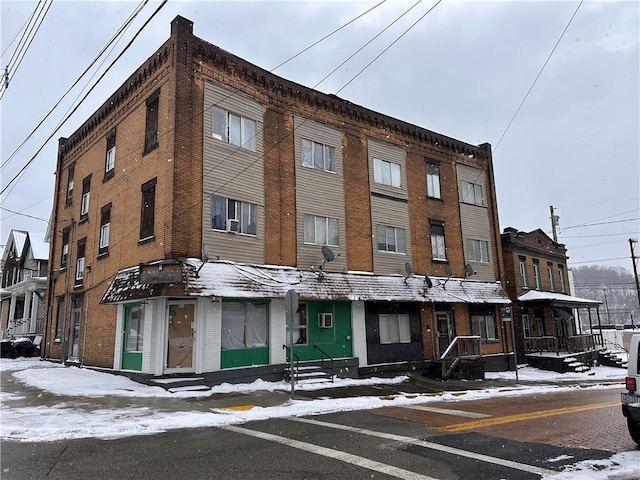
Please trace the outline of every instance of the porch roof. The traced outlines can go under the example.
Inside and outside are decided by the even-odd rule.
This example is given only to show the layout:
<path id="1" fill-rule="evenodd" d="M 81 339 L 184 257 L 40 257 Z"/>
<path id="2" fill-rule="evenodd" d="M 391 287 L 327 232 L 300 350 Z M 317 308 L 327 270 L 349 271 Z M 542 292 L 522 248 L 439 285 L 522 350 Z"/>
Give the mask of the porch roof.
<path id="1" fill-rule="evenodd" d="M 597 307 L 603 303 L 603 301 L 586 299 L 555 292 L 534 291 L 530 291 L 518 297 L 517 300 L 524 303 L 528 302 L 547 303 L 551 304 L 553 306 L 561 307 L 578 308 Z"/>
<path id="2" fill-rule="evenodd" d="M 510 300 L 499 282 L 483 282 L 466 280 L 459 278 L 447 278 L 430 277 L 433 286 L 425 289 L 425 276 L 413 275 L 407 278 L 401 275 L 377 275 L 367 272 L 349 272 L 345 273 L 302 271 L 291 267 L 271 266 L 259 266 L 220 261 L 202 264 L 198 259 L 190 259 L 185 262 L 183 270 L 184 290 L 186 296 L 253 298 L 283 298 L 289 289 L 294 289 L 301 300 L 398 301 L 447 303 L 509 304 Z M 159 285 L 142 284 L 139 280 L 139 266 L 119 271 L 102 298 L 102 303 L 115 303 L 160 295 L 162 290 Z"/>

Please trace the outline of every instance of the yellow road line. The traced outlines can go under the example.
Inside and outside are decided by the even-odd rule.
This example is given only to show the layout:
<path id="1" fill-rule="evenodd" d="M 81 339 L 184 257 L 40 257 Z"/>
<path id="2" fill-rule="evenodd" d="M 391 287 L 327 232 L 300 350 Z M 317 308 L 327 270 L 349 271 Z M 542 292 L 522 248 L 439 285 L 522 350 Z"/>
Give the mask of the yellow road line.
<path id="1" fill-rule="evenodd" d="M 546 410 L 500 417 L 496 417 L 468 422 L 439 427 L 438 430 L 452 432 L 472 429 L 526 420 L 585 411 L 611 407 L 620 405 L 619 401 L 610 402 L 577 406 Z"/>

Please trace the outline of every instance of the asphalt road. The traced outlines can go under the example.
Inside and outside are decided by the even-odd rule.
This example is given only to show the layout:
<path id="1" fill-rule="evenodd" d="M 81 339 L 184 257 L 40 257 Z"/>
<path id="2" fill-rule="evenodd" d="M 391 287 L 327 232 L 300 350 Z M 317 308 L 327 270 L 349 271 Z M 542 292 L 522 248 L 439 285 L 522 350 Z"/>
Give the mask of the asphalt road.
<path id="1" fill-rule="evenodd" d="M 418 479 L 535 479 L 581 460 L 609 458 L 613 453 L 637 448 L 629 438 L 621 415 L 617 390 L 597 390 L 592 388 L 570 393 L 506 397 L 477 401 L 441 402 L 403 408 L 392 408 L 300 418 L 276 419 L 220 428 L 177 430 L 157 435 L 108 440 L 87 439 L 33 444 L 4 441 L 1 447 L 2 479 L 246 479 L 380 479 L 395 478 Z"/>

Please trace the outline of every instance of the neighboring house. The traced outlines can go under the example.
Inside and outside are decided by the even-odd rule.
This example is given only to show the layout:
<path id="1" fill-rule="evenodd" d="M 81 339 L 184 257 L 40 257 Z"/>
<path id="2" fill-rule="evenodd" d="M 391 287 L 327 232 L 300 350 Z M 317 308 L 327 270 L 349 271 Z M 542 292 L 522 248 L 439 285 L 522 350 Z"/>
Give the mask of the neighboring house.
<path id="1" fill-rule="evenodd" d="M 39 236 L 20 230 L 11 230 L 2 256 L 2 294 L 1 298 L 2 338 L 23 335 L 37 336 L 42 333 L 45 308 L 45 290 L 47 281 L 49 244 Z"/>
<path id="2" fill-rule="evenodd" d="M 490 144 L 470 145 L 280 78 L 194 36 L 192 22 L 179 16 L 172 22 L 171 37 L 70 138 L 60 140 L 53 213 L 52 262 L 45 357 L 133 373 L 137 379 L 177 374 L 201 375 L 209 383 L 255 378 L 282 378 L 291 351 L 301 363 L 335 359 L 345 374 L 354 376 L 391 368 L 431 368 L 448 349 L 449 367 L 464 354 L 483 357 L 484 369 L 506 368 L 510 352 L 499 308 L 511 303 L 501 286 L 501 251 Z M 288 333 L 284 296 L 290 290 L 296 291 L 300 308 Z"/>
<path id="3" fill-rule="evenodd" d="M 540 229 L 527 233 L 510 227 L 505 229 L 501 236 L 505 274 L 505 287 L 512 301 L 512 309 L 518 357 L 520 362 L 536 363 L 536 358 L 545 352 L 554 354 L 556 358 L 552 362 L 561 361 L 560 357 L 572 357 L 579 356 L 585 363 L 597 358 L 597 350 L 602 344 L 601 336 L 582 333 L 579 315 L 588 315 L 590 325 L 595 322 L 600 323 L 598 306 L 603 302 L 571 296 L 569 274 L 567 266 L 567 251 L 564 245 L 556 242 L 550 238 Z"/>

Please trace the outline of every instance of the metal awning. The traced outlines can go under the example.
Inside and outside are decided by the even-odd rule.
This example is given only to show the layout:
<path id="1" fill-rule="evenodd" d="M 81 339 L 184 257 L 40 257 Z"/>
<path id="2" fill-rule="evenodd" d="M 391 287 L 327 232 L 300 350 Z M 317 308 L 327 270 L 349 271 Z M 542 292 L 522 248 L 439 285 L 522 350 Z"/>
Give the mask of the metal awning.
<path id="1" fill-rule="evenodd" d="M 257 298 L 283 298 L 288 290 L 294 290 L 301 300 L 385 301 L 484 304 L 511 304 L 510 300 L 499 282 L 483 282 L 457 278 L 430 277 L 432 286 L 428 289 L 424 276 L 414 275 L 406 277 L 402 275 L 377 275 L 367 272 L 336 272 L 302 271 L 291 267 L 271 266 L 260 266 L 220 261 L 202 264 L 198 259 L 190 259 L 183 263 L 183 276 L 184 284 L 180 284 L 180 290 L 184 289 L 184 295 L 196 297 Z M 162 285 L 141 283 L 140 278 L 140 268 L 136 266 L 118 272 L 102 298 L 102 303 L 116 303 L 165 295 L 166 291 Z"/>
<path id="2" fill-rule="evenodd" d="M 555 307 L 578 308 L 596 308 L 603 303 L 603 301 L 586 299 L 555 292 L 534 291 L 530 291 L 516 298 L 518 301 L 524 303 L 539 303 L 549 304 Z"/>

